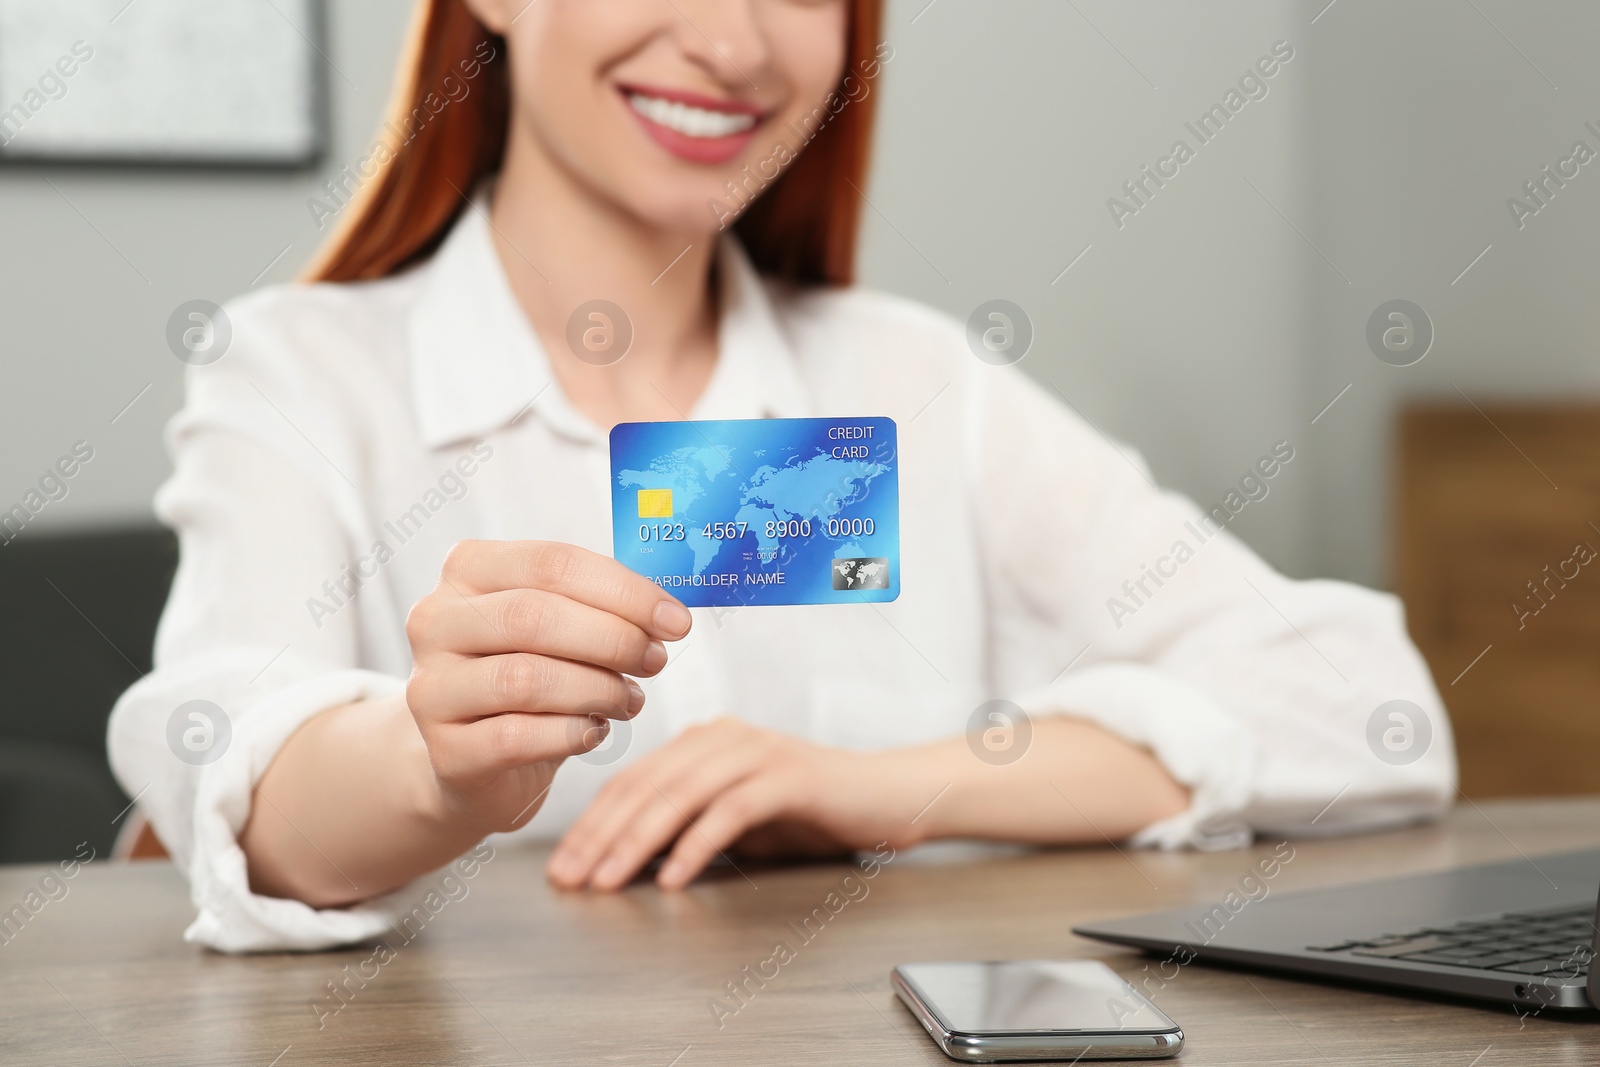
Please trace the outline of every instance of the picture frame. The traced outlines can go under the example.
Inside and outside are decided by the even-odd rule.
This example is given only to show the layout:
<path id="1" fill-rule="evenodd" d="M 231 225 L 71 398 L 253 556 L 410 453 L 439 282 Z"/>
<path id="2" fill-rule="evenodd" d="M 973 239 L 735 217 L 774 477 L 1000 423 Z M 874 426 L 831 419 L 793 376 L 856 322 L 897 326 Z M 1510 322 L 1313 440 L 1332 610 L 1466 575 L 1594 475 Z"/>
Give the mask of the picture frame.
<path id="1" fill-rule="evenodd" d="M 189 167 L 304 169 L 317 165 L 327 144 L 328 74 L 336 70 L 327 54 L 324 0 L 252 0 L 248 3 L 219 4 L 185 0 L 0 0 L 0 164 L 96 164 Z"/>

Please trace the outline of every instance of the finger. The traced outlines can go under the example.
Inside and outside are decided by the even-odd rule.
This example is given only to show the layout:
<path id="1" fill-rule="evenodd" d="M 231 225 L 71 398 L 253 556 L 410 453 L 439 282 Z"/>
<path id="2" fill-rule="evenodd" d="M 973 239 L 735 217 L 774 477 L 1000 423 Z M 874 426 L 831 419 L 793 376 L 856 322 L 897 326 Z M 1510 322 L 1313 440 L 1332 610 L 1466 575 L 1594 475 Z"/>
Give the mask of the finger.
<path id="1" fill-rule="evenodd" d="M 682 762 L 681 749 L 685 747 L 681 739 L 647 756 L 618 774 L 604 786 L 566 833 L 547 864 L 547 875 L 554 884 L 567 889 L 579 888 L 589 883 L 597 867 L 612 849 L 617 838 L 643 817 L 643 813 L 661 800 L 651 782 L 659 774 L 672 775 L 671 766 Z M 656 848 L 662 847 L 668 842 L 662 841 Z"/>
<path id="2" fill-rule="evenodd" d="M 508 712 L 599 715 L 611 718 L 629 718 L 644 706 L 644 693 L 637 683 L 591 665 L 526 652 L 482 657 L 438 658 L 414 671 L 407 688 L 407 699 L 423 725 L 467 722 Z"/>
<path id="3" fill-rule="evenodd" d="M 657 877 L 658 884 L 665 889 L 681 889 L 701 873 L 713 859 L 723 854 L 745 833 L 778 817 L 784 810 L 782 786 L 774 776 L 759 776 L 747 779 L 718 796 L 678 839 Z"/>
<path id="4" fill-rule="evenodd" d="M 673 781 L 687 767 L 702 761 L 717 745 L 712 731 L 704 727 L 691 727 L 665 744 L 618 771 L 602 787 L 565 835 L 553 858 L 569 862 L 565 857 L 572 855 L 581 859 L 587 870 L 603 853 L 614 836 L 653 795 L 648 782 L 660 780 Z"/>
<path id="5" fill-rule="evenodd" d="M 434 735 L 428 749 L 435 773 L 447 781 L 468 786 L 477 782 L 488 782 L 509 771 L 545 761 L 558 760 L 588 752 L 602 743 L 609 733 L 609 720 L 598 716 L 554 714 L 533 714 L 512 712 L 465 723 L 453 723 Z"/>
<path id="6" fill-rule="evenodd" d="M 590 881 L 598 889 L 614 889 L 630 880 L 649 860 L 669 845 L 718 797 L 760 770 L 760 754 L 750 746 L 743 745 L 716 753 L 708 760 L 696 761 L 674 780 L 646 782 L 649 792 L 635 816 L 623 824 L 594 868 Z"/>
<path id="7" fill-rule="evenodd" d="M 570 544 L 541 541 L 474 541 L 458 543 L 448 555 L 442 573 L 445 579 L 471 592 L 483 593 L 520 588 L 540 589 L 571 598 L 625 619 L 659 639 L 676 640 L 687 635 L 693 620 L 686 608 L 659 586 L 612 559 Z"/>
<path id="8" fill-rule="evenodd" d="M 597 868 L 614 849 L 619 838 L 642 821 L 645 812 L 662 804 L 663 794 L 698 811 L 710 797 L 747 772 L 749 749 L 733 739 L 731 732 L 715 726 L 695 727 L 619 773 L 604 787 L 569 830 L 549 862 L 549 875 L 556 884 L 572 889 L 590 882 Z M 655 842 L 640 864 L 668 843 L 669 838 Z"/>
<path id="9" fill-rule="evenodd" d="M 597 796 L 567 831 L 547 862 L 546 875 L 551 883 L 562 889 L 578 889 L 588 884 L 596 866 L 610 848 L 613 839 L 625 825 L 634 820 L 650 801 L 642 792 L 632 790 L 605 797 Z"/>
<path id="10" fill-rule="evenodd" d="M 644 677 L 658 674 L 668 660 L 666 648 L 650 634 L 622 617 L 544 590 L 516 589 L 460 598 L 426 620 L 433 645 L 461 653 L 485 655 L 512 652 L 528 652 L 588 663 L 616 672 Z"/>
<path id="11" fill-rule="evenodd" d="M 593 866 L 589 881 L 596 889 L 613 890 L 627 883 L 655 856 L 668 847 L 719 795 L 733 787 L 757 770 L 753 754 L 746 749 L 722 753 L 712 763 L 697 763 L 675 781 L 646 780 L 638 790 L 642 799 L 631 818 L 622 821 Z"/>
<path id="12" fill-rule="evenodd" d="M 653 857 L 665 850 L 703 808 L 710 797 L 687 803 L 657 792 L 653 800 L 647 801 L 638 814 L 617 837 L 593 869 L 587 881 L 597 890 L 612 891 L 630 882 Z"/>

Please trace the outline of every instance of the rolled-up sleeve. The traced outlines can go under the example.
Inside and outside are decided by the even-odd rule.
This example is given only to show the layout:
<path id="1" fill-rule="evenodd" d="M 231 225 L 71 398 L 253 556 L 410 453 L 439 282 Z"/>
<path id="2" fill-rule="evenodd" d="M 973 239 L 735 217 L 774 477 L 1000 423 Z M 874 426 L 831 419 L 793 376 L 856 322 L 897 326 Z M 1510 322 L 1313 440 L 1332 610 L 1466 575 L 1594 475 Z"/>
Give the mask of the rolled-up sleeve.
<path id="1" fill-rule="evenodd" d="M 400 692 L 405 682 L 399 666 L 364 646 L 355 604 L 322 591 L 323 583 L 337 580 L 352 559 L 350 525 L 339 509 L 354 506 L 330 487 L 343 480 L 330 431 L 315 405 L 299 403 L 282 361 L 252 343 L 240 343 L 221 363 L 189 371 L 189 401 L 167 430 L 176 471 L 157 496 L 156 513 L 180 536 L 181 562 L 157 635 L 154 670 L 123 694 L 109 719 L 108 744 L 112 767 L 189 880 L 198 914 L 186 938 L 225 951 L 326 947 L 371 936 L 391 917 L 384 900 L 353 908 L 319 911 L 295 902 L 252 894 L 238 835 L 249 818 L 254 787 L 286 739 L 308 718 L 331 707 Z M 333 610 L 308 611 L 313 595 Z M 254 342 L 246 315 L 235 317 Z"/>
<path id="2" fill-rule="evenodd" d="M 1236 847 L 1263 833 L 1304 835 L 1374 829 L 1436 817 L 1449 805 L 1457 783 L 1449 719 L 1426 666 L 1406 634 L 1401 606 L 1395 597 L 1338 581 L 1293 581 L 1269 567 L 1220 521 L 1179 495 L 1157 489 L 1139 456 L 1114 444 L 1054 395 L 1014 371 L 982 367 L 967 393 L 969 445 L 998 679 L 1029 714 L 1079 716 L 1149 750 L 1192 795 L 1190 810 L 1141 830 L 1133 842 L 1161 846 Z M 1234 507 L 1272 508 L 1272 487 L 1301 475 L 1293 442 L 1263 442 L 1272 478 L 1258 475 Z M 1405 740 L 1397 752 L 1381 742 L 1389 729 Z"/>

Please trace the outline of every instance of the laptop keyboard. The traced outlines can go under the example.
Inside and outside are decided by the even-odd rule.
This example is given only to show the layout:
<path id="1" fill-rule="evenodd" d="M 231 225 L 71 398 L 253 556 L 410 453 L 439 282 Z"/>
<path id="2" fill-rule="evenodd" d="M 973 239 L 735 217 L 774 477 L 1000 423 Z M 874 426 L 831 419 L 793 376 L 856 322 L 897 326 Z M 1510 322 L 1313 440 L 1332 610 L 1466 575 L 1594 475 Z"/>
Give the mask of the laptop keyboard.
<path id="1" fill-rule="evenodd" d="M 1395 959 L 1473 969 L 1537 975 L 1557 971 L 1564 977 L 1586 977 L 1595 944 L 1594 908 L 1587 906 L 1534 912 L 1508 914 L 1489 919 L 1465 921 L 1456 924 L 1307 947 L 1314 952 L 1345 952 L 1357 956 Z"/>

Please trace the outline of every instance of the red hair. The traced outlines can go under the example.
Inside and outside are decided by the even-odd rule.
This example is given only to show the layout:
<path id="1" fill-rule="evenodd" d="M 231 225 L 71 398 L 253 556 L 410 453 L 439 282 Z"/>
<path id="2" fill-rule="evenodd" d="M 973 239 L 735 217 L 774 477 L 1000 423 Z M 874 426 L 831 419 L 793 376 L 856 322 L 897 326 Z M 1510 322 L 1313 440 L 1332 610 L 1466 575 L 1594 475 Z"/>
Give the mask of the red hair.
<path id="1" fill-rule="evenodd" d="M 480 23 L 461 0 L 420 0 L 387 126 L 389 156 L 379 176 L 362 187 L 341 224 L 306 275 L 311 281 L 357 281 L 390 276 L 430 256 L 441 244 L 479 183 L 499 169 L 508 133 L 511 99 L 504 40 Z M 853 279 L 861 193 L 869 158 L 876 96 L 870 89 L 845 98 L 845 88 L 876 75 L 882 0 L 846 0 L 850 7 L 845 76 L 830 119 L 733 226 L 757 268 L 767 275 L 807 284 L 848 285 Z M 471 81 L 470 91 L 442 106 L 437 89 L 451 84 Z"/>

